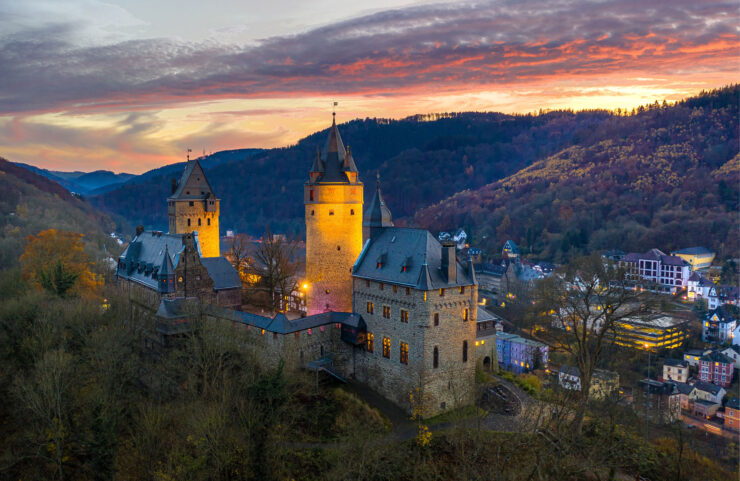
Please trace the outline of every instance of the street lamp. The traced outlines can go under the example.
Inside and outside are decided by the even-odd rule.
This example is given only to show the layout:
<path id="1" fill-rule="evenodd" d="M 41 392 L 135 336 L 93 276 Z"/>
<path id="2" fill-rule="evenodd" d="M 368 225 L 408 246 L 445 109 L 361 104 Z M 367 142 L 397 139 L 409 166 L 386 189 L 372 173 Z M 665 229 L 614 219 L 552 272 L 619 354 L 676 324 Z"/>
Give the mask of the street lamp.
<path id="1" fill-rule="evenodd" d="M 650 390 L 650 374 L 651 356 L 651 352 L 647 343 L 643 344 L 648 353 L 648 373 L 647 392 L 645 402 L 645 433 L 646 442 L 649 439 L 648 434 L 649 425 L 648 422 L 648 406 Z"/>

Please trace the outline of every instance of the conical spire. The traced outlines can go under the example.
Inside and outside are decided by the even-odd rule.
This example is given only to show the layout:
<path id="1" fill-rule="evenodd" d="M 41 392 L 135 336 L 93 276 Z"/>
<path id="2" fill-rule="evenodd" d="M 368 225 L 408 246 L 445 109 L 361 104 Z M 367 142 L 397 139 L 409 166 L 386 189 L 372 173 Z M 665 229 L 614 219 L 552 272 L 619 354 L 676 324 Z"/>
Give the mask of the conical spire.
<path id="1" fill-rule="evenodd" d="M 311 170 L 312 173 L 323 172 L 324 169 L 320 154 L 320 150 L 318 146 L 316 148 L 316 154 Z"/>
<path id="2" fill-rule="evenodd" d="M 428 264 L 425 262 L 422 266 L 417 283 L 418 289 L 422 290 L 427 291 L 432 289 L 432 282 Z"/>
<path id="3" fill-rule="evenodd" d="M 379 172 L 376 177 L 376 190 L 368 208 L 364 215 L 363 225 L 371 231 L 366 235 L 369 237 L 374 237 L 372 234 L 375 229 L 394 226 L 391 213 L 389 209 L 384 202 L 380 188 Z"/>
<path id="4" fill-rule="evenodd" d="M 159 270 L 159 277 L 165 277 L 174 274 L 174 267 L 169 253 L 167 244 L 165 244 L 165 251 L 163 256 L 163 260 Z"/>

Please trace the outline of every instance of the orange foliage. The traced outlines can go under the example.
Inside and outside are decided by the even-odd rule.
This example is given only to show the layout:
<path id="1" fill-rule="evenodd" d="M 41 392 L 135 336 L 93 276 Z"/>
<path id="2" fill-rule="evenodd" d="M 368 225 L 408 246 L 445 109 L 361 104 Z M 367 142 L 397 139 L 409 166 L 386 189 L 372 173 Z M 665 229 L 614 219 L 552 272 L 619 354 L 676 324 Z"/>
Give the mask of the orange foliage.
<path id="1" fill-rule="evenodd" d="M 103 282 L 90 269 L 92 264 L 84 250 L 84 245 L 82 241 L 83 234 L 53 229 L 46 229 L 35 236 L 31 235 L 27 237 L 28 243 L 20 259 L 23 277 L 39 288 L 42 288 L 41 279 L 44 273 L 54 268 L 57 264 L 61 263 L 66 271 L 77 277 L 69 293 L 73 295 L 90 296 L 94 295 Z"/>

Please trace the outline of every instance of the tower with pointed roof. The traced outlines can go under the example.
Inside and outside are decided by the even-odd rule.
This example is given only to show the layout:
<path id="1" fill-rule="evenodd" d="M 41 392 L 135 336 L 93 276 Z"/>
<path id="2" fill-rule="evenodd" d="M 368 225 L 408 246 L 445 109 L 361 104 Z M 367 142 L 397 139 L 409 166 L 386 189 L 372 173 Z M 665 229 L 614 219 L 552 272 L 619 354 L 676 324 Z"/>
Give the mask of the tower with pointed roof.
<path id="1" fill-rule="evenodd" d="M 363 246 L 362 218 L 363 198 L 363 185 L 358 178 L 358 172 L 349 147 L 345 148 L 334 119 L 323 151 L 317 150 L 304 190 L 306 229 L 306 256 L 307 308 L 309 315 L 329 311 L 352 312 L 352 267 Z"/>
<path id="2" fill-rule="evenodd" d="M 179 181 L 172 186 L 172 193 L 168 200 L 169 232 L 174 234 L 198 232 L 202 257 L 220 257 L 219 219 L 220 203 L 209 183 L 202 167 L 197 159 L 189 159 Z"/>
<path id="3" fill-rule="evenodd" d="M 363 223 L 363 236 L 366 241 L 375 237 L 386 227 L 394 227 L 391 213 L 383 199 L 380 188 L 380 178 L 378 173 L 376 184 L 376 189 L 373 198 L 364 214 Z"/>

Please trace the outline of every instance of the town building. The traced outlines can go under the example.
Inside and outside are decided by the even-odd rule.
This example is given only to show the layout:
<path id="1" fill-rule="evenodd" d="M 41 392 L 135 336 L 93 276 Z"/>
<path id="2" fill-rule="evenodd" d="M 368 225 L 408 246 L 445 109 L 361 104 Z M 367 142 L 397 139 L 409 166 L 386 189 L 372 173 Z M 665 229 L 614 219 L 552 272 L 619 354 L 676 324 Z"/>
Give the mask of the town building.
<path id="1" fill-rule="evenodd" d="M 687 383 L 672 381 L 663 381 L 665 382 L 674 384 L 678 393 L 680 401 L 680 408 L 683 410 L 693 410 L 693 403 L 697 397 L 697 394 L 695 386 Z"/>
<path id="2" fill-rule="evenodd" d="M 688 337 L 688 320 L 671 316 L 658 315 L 641 318 L 624 318 L 614 323 L 616 341 L 618 345 L 640 349 L 673 349 L 681 346 Z"/>
<path id="3" fill-rule="evenodd" d="M 734 360 L 718 351 L 713 351 L 700 358 L 699 365 L 699 378 L 701 381 L 710 382 L 722 387 L 727 387 L 731 384 L 735 365 Z"/>
<path id="4" fill-rule="evenodd" d="M 696 271 L 706 269 L 710 267 L 715 257 L 715 253 L 704 247 L 691 247 L 671 252 L 671 255 L 679 257 L 688 263 L 691 267 L 692 271 Z"/>
<path id="5" fill-rule="evenodd" d="M 507 240 L 504 244 L 502 250 L 502 257 L 505 259 L 515 259 L 519 258 L 519 254 L 520 254 L 518 246 L 514 242 L 513 240 Z"/>
<path id="6" fill-rule="evenodd" d="M 667 381 L 675 381 L 683 383 L 687 382 L 689 375 L 689 365 L 687 361 L 674 359 L 666 358 L 663 365 L 663 371 L 662 380 Z"/>
<path id="7" fill-rule="evenodd" d="M 685 286 L 691 273 L 691 266 L 678 256 L 670 256 L 655 248 L 645 253 L 628 253 L 618 263 L 626 268 L 628 281 L 635 287 L 666 293 L 674 293 Z"/>
<path id="8" fill-rule="evenodd" d="M 647 403 L 647 411 L 654 422 L 667 423 L 671 423 L 680 419 L 681 409 L 681 400 L 679 392 L 675 384 L 670 382 L 663 382 L 651 379 L 642 379 L 639 383 L 643 397 L 642 404 Z"/>
<path id="9" fill-rule="evenodd" d="M 687 362 L 690 366 L 698 368 L 699 364 L 700 358 L 711 351 L 711 349 L 691 349 L 684 351 L 683 360 Z"/>
<path id="10" fill-rule="evenodd" d="M 736 431 L 740 431 L 740 398 L 736 397 L 729 400 L 725 406 L 724 424 L 725 428 Z"/>
<path id="11" fill-rule="evenodd" d="M 705 343 L 714 344 L 723 344 L 732 342 L 733 333 L 738 324 L 738 307 L 730 305 L 722 305 L 708 312 L 705 316 L 702 322 L 702 339 Z"/>
<path id="12" fill-rule="evenodd" d="M 528 372 L 535 369 L 542 369 L 547 367 L 549 347 L 543 343 L 524 338 L 515 334 L 502 332 L 496 336 L 496 344 L 497 356 L 499 367 L 505 370 L 517 373 Z"/>
<path id="13" fill-rule="evenodd" d="M 619 391 L 619 376 L 616 372 L 600 369 L 594 369 L 589 390 L 589 394 L 590 398 L 596 400 L 605 399 L 616 395 Z M 565 389 L 577 391 L 581 391 L 581 371 L 576 367 L 572 366 L 562 365 L 558 373 L 558 384 Z"/>
<path id="14" fill-rule="evenodd" d="M 731 359 L 734 360 L 734 364 L 736 369 L 740 369 L 740 346 L 734 344 L 721 350 L 720 352 Z"/>
<path id="15" fill-rule="evenodd" d="M 498 367 L 497 347 L 496 340 L 498 335 L 503 333 L 502 318 L 490 312 L 479 305 L 477 308 L 476 339 L 475 343 L 477 360 L 485 370 Z"/>
<path id="16" fill-rule="evenodd" d="M 220 212 L 220 201 L 215 195 L 198 160 L 188 159 L 186 166 L 178 182 L 173 181 L 171 195 L 168 199 L 169 234 L 183 234 L 197 231 L 200 250 L 202 257 L 212 257 L 216 258 L 220 256 L 219 216 Z"/>
<path id="17" fill-rule="evenodd" d="M 697 400 L 702 400 L 709 401 L 716 404 L 721 404 L 723 398 L 727 391 L 721 386 L 709 382 L 701 381 L 697 381 L 694 385 Z"/>

